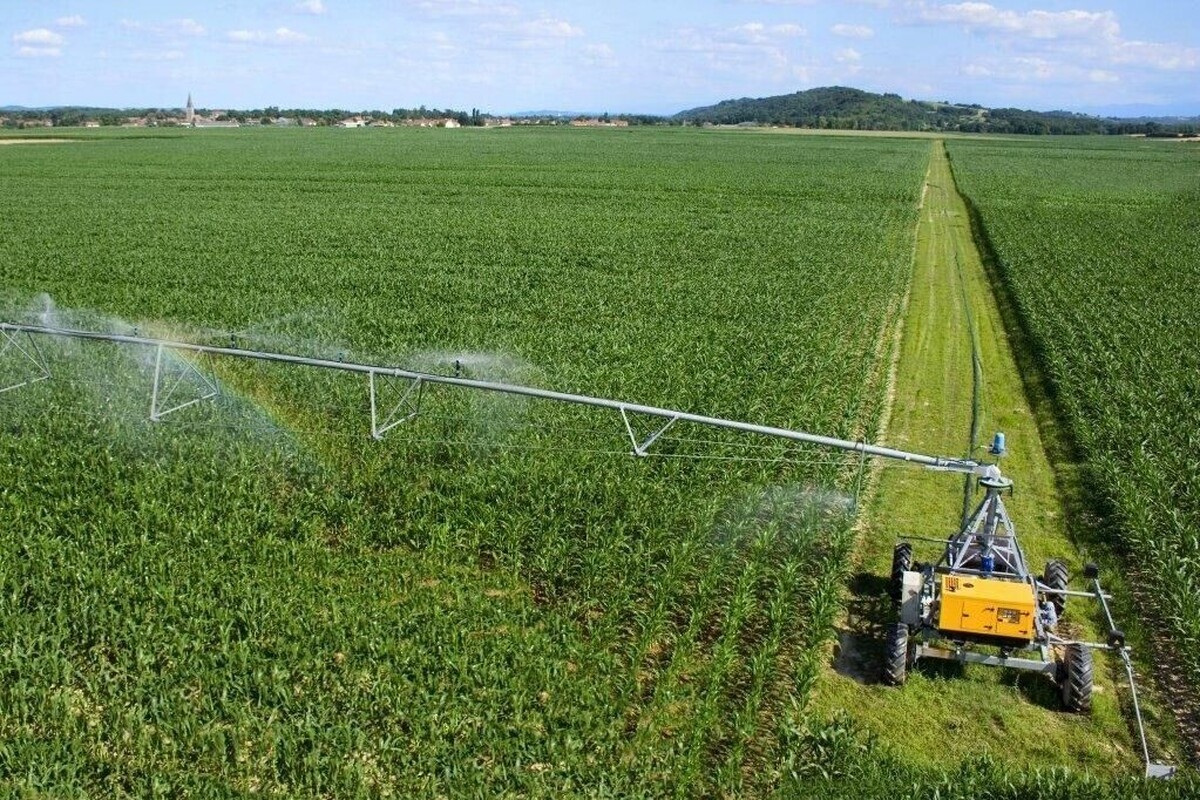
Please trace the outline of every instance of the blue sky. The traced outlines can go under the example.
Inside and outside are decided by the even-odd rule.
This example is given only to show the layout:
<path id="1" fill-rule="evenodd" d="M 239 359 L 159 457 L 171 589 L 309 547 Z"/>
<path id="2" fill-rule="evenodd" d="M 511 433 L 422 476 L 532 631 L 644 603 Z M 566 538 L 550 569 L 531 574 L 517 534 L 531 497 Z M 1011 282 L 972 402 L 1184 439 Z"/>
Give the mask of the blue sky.
<path id="1" fill-rule="evenodd" d="M 991 2 L 939 2 L 932 0 L 609 0 L 594 3 L 559 0 L 175 0 L 94 2 L 87 0 L 3 0 L 0 17 L 0 104 L 182 107 L 189 91 L 206 108 L 337 107 L 358 110 L 418 106 L 472 108 L 501 113 L 537 109 L 667 113 L 732 97 L 771 95 L 837 83 L 920 98 L 1042 109 L 1103 110 L 1135 105 L 1155 106 L 1169 112 L 1200 114 L 1200 0 L 995 0 Z"/>

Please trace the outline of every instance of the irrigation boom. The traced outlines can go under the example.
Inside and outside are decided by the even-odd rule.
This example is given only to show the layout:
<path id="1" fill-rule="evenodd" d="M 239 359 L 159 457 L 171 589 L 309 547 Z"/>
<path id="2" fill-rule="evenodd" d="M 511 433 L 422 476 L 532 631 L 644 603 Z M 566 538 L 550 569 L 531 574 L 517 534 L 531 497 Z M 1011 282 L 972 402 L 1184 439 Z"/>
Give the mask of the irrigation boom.
<path id="1" fill-rule="evenodd" d="M 914 562 L 912 544 L 901 541 L 894 550 L 891 589 L 899 620 L 888 626 L 883 682 L 899 686 L 920 660 L 935 659 L 1002 667 L 1047 675 L 1059 686 L 1065 710 L 1090 712 L 1093 687 L 1092 650 L 1107 650 L 1120 658 L 1125 668 L 1147 777 L 1170 777 L 1175 767 L 1152 761 L 1138 701 L 1133 666 L 1123 632 L 1115 626 L 1095 565 L 1084 567 L 1090 591 L 1070 591 L 1066 564 L 1051 560 L 1040 578 L 1030 570 L 1002 498 L 1013 486 L 997 464 L 922 454 L 851 440 L 652 406 L 487 380 L 450 375 L 292 354 L 199 344 L 131 334 L 110 333 L 37 325 L 0 322 L 0 361 L 9 356 L 36 374 L 0 387 L 0 394 L 51 377 L 50 365 L 37 341 L 40 336 L 99 341 L 155 350 L 150 416 L 153 421 L 217 395 L 219 385 L 196 365 L 206 355 L 303 366 L 368 376 L 372 435 L 375 439 L 419 414 L 424 385 L 444 385 L 618 411 L 636 456 L 645 456 L 657 440 L 676 423 L 683 422 L 782 439 L 915 464 L 933 470 L 954 472 L 973 477 L 986 496 L 950 539 L 910 538 L 937 543 L 942 552 L 937 562 Z M 1104 611 L 1105 642 L 1080 641 L 1055 632 L 1069 596 L 1094 599 Z M 658 419 L 656 430 L 643 438 L 636 434 L 630 416 Z M 997 434 L 989 452 L 998 459 L 1005 451 L 1004 434 Z M 383 403 L 391 384 L 400 383 Z M 177 389 L 191 387 L 178 398 Z"/>
<path id="2" fill-rule="evenodd" d="M 38 377 L 0 389 L 0 393 L 50 377 L 49 367 L 33 337 L 37 335 L 109 342 L 153 348 L 156 354 L 150 418 L 154 420 L 218 393 L 216 385 L 190 363 L 164 365 L 163 354 L 168 351 L 229 357 L 295 365 L 368 375 L 373 437 L 379 439 L 389 429 L 418 415 L 421 391 L 426 384 L 439 384 L 613 410 L 620 414 L 636 455 L 643 456 L 661 435 L 679 421 L 778 438 L 916 464 L 930 469 L 980 475 L 992 474 L 996 467 L 965 459 L 934 456 L 795 430 L 721 418 L 658 407 L 507 383 L 411 370 L 401 368 L 230 347 L 213 346 L 128 334 L 110 333 L 25 324 L 0 322 L 0 329 L 5 339 L 0 355 L 11 348 L 41 371 Z M 389 412 L 379 408 L 379 379 L 394 379 L 408 382 L 407 390 Z M 205 395 L 173 406 L 168 404 L 174 387 L 189 377 L 201 387 Z M 635 435 L 629 414 L 667 420 L 658 429 L 643 438 Z M 19 335 L 24 333 L 27 343 L 22 346 Z"/>

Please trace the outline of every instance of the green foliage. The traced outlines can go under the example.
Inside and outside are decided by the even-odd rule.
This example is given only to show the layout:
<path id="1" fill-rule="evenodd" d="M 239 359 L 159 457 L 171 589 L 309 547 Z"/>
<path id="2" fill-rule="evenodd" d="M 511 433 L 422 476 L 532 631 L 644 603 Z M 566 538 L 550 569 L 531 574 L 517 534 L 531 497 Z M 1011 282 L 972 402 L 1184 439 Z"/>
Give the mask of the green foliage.
<path id="1" fill-rule="evenodd" d="M 996 147 L 978 141 L 948 143 L 962 190 L 972 199 L 995 254 L 997 265 L 1087 470 L 1087 485 L 1096 492 L 1096 540 L 1112 537 L 1137 570 L 1145 614 L 1170 631 L 1171 651 L 1193 686 L 1200 685 L 1200 474 L 1194 466 L 1200 418 L 1200 355 L 1190 334 L 1200 306 L 1200 209 L 1196 153 L 1174 145 L 1149 142 L 1112 144 L 1090 140 L 1076 144 L 1023 143 Z"/>
<path id="2" fill-rule="evenodd" d="M 985 754 L 967 761 L 952 769 L 917 769 L 913 764 L 860 730 L 844 715 L 830 720 L 808 722 L 793 753 L 799 756 L 775 794 L 783 798 L 854 798 L 858 800 L 980 800 L 1122 800 L 1128 796 L 1156 800 L 1181 800 L 1195 796 L 1200 787 L 1193 772 L 1182 773 L 1169 781 L 1149 781 L 1136 774 L 1108 781 L 1067 770 L 1032 768 L 1019 770 Z M 936 737 L 946 732 L 930 727 L 930 747 L 937 747 Z M 898 719 L 896 724 L 912 724 L 916 721 Z"/>
<path id="3" fill-rule="evenodd" d="M 55 379 L 3 396 L 0 441 L 0 786 L 17 793 L 167 796 L 270 792 L 293 796 L 545 796 L 744 795 L 893 797 L 1184 796 L 1194 783 L 1146 787 L 1059 773 L 1010 774 L 986 759 L 948 774 L 910 767 L 843 720 L 817 721 L 807 701 L 832 635 L 853 538 L 846 503 L 855 465 L 769 444 L 674 428 L 653 459 L 628 459 L 618 421 L 580 410 L 434 390 L 424 397 L 422 417 L 376 444 L 365 437 L 365 387 L 346 378 L 247 363 L 202 363 L 223 381 L 224 397 L 155 426 L 144 421 L 150 372 L 144 355 L 97 344 L 49 345 Z M 0 268 L 4 315 L 146 333 L 451 371 L 636 400 L 852 437 L 872 435 L 882 401 L 880 337 L 905 287 L 927 144 L 908 141 L 706 135 L 690 131 L 566 131 L 273 130 L 87 134 L 74 144 L 5 150 Z"/>
<path id="4" fill-rule="evenodd" d="M 894 130 L 946 130 L 965 117 L 972 117 L 982 109 L 955 106 L 908 102 L 894 94 L 877 94 L 846 87 L 825 87 L 765 98 L 744 98 L 724 101 L 713 106 L 682 111 L 677 117 L 694 123 L 735 124 L 750 122 L 827 129 Z"/>
<path id="5" fill-rule="evenodd" d="M 1064 111 L 1041 112 L 1011 108 L 987 109 L 983 106 L 901 99 L 897 94 L 878 94 L 846 87 L 821 87 L 789 94 L 760 98 L 741 98 L 681 112 L 674 119 L 692 122 L 731 125 L 751 123 L 822 129 L 913 131 L 947 131 L 1018 134 L 1112 134 L 1149 133 L 1162 127 L 1153 121 L 1108 119 Z M 1192 130 L 1195 120 L 1189 120 L 1180 124 L 1167 126 L 1172 130 Z"/>
<path id="6" fill-rule="evenodd" d="M 628 459 L 619 420 L 580 410 L 437 390 L 425 394 L 422 417 L 376 444 L 365 437 L 365 386 L 352 379 L 263 365 L 207 361 L 226 387 L 221 403 L 191 408 L 158 427 L 144 422 L 149 376 L 145 355 L 94 344 L 48 344 L 55 379 L 5 395 L 0 451 L 0 676 L 0 781 L 17 790 L 136 795 L 273 791 L 291 795 L 601 795 L 770 793 L 797 738 L 790 733 L 825 654 L 852 541 L 846 496 L 855 466 L 768 443 L 673 429 L 654 459 Z M 168 132 L 138 140 L 105 132 L 74 144 L 5 150 L 0 273 L 7 315 L 201 340 L 384 362 L 524 382 L 845 435 L 871 437 L 882 399 L 878 338 L 905 287 L 926 144 L 906 141 L 762 140 L 687 132 L 491 131 L 487 132 L 286 130 Z M 44 291 L 69 310 L 50 312 L 37 296 Z"/>

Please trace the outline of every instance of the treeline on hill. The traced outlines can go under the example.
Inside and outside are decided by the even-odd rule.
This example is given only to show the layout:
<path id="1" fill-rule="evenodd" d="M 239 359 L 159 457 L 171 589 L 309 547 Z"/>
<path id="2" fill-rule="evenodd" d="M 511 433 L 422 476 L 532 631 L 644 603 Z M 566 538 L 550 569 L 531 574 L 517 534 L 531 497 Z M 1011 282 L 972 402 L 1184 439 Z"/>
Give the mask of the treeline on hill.
<path id="1" fill-rule="evenodd" d="M 416 108 L 397 108 L 389 112 L 377 110 L 355 112 L 343 109 L 310 109 L 269 107 L 260 109 L 230 110 L 196 109 L 199 115 L 222 121 L 228 120 L 243 123 L 272 123 L 281 118 L 288 120 L 311 120 L 318 125 L 333 125 L 349 117 L 360 117 L 372 120 L 399 122 L 415 119 L 454 119 L 462 125 L 483 125 L 488 115 L 475 108 L 468 111 L 422 107 Z M 103 125 L 121 125 L 133 118 L 160 125 L 180 124 L 184 116 L 184 109 L 140 108 L 119 109 L 92 107 L 18 108 L 10 107 L 0 109 L 4 127 L 17 128 L 32 124 L 39 126 L 66 127 L 79 126 L 93 120 Z"/>
<path id="2" fill-rule="evenodd" d="M 1032 134 L 1124 134 L 1195 133 L 1195 121 L 1171 125 L 1144 119 L 1110 119 L 1063 111 L 1041 112 L 1010 108 L 990 109 L 980 106 L 904 99 L 895 94 L 878 94 L 845 87 L 827 87 L 769 97 L 726 100 L 715 105 L 687 110 L 676 115 L 676 119 L 692 124 L 751 125 L 775 125 L 820 129 L 863 130 L 942 131 Z"/>
<path id="3" fill-rule="evenodd" d="M 1195 135 L 1200 128 L 1200 119 L 1106 118 L 1065 111 L 1040 112 L 1013 108 L 988 108 L 976 104 L 907 100 L 895 94 L 879 94 L 846 87 L 824 87 L 778 96 L 726 100 L 713 105 L 683 111 L 671 116 L 632 114 L 597 115 L 594 119 L 606 124 L 619 120 L 627 125 L 765 125 L 834 130 L 925 131 L 1025 134 L 1096 134 L 1164 136 Z M 509 117 L 479 111 L 421 107 L 363 111 L 271 107 L 245 110 L 196 109 L 198 114 L 209 120 L 257 124 L 297 123 L 333 126 L 348 118 L 359 118 L 371 122 L 402 124 L 420 120 L 454 120 L 464 126 L 493 124 Z M 113 125 L 128 124 L 169 126 L 183 124 L 184 110 L 155 108 L 123 109 L 85 107 L 28 108 L 0 107 L 0 128 L 81 126 L 87 123 Z M 512 116 L 521 123 L 547 122 L 562 123 L 571 119 L 592 119 L 592 115 L 580 115 L 557 112 L 535 112 Z"/>
<path id="4" fill-rule="evenodd" d="M 381 110 L 313 109 L 271 107 L 240 110 L 218 110 L 197 107 L 196 112 L 200 117 L 217 121 L 233 121 L 243 124 L 305 123 L 320 126 L 336 125 L 347 118 L 359 118 L 371 122 L 391 122 L 397 124 L 419 120 L 454 120 L 463 126 L 482 126 L 502 117 L 473 108 L 469 111 L 433 108 L 422 105 L 416 108 L 396 108 L 389 112 Z M 68 107 L 30 108 L 9 106 L 0 108 L 0 127 L 11 129 L 34 127 L 78 127 L 90 123 L 98 123 L 102 126 L 118 126 L 130 123 L 155 126 L 184 125 L 184 109 L 142 108 L 119 109 L 75 106 Z M 682 124 L 672 118 L 643 114 L 605 114 L 595 117 L 603 123 L 619 120 L 629 125 Z M 589 116 L 552 113 L 519 115 L 522 122 L 552 121 L 559 122 L 575 117 L 582 118 Z"/>

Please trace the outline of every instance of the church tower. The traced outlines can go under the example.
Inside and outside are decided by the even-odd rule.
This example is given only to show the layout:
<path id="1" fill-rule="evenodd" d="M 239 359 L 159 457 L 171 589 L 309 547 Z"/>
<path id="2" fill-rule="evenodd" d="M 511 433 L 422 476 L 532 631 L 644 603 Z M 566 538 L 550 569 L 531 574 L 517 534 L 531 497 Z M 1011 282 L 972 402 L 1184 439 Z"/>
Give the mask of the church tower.
<path id="1" fill-rule="evenodd" d="M 185 110 L 185 124 L 190 125 L 194 124 L 195 114 L 195 110 L 191 94 L 189 93 Z"/>

